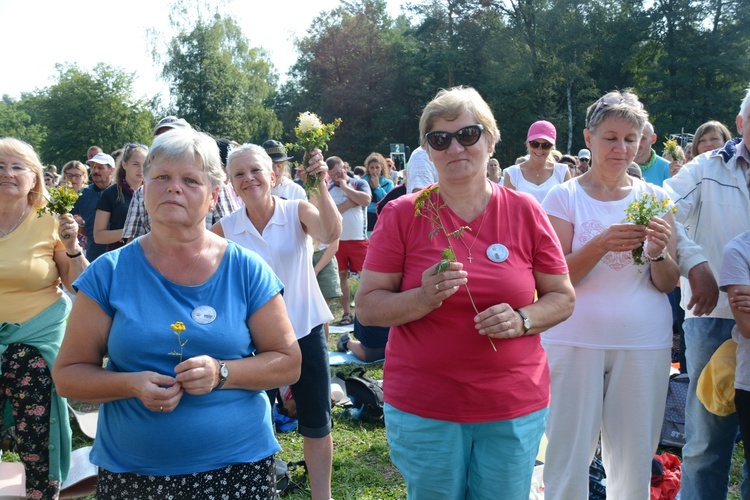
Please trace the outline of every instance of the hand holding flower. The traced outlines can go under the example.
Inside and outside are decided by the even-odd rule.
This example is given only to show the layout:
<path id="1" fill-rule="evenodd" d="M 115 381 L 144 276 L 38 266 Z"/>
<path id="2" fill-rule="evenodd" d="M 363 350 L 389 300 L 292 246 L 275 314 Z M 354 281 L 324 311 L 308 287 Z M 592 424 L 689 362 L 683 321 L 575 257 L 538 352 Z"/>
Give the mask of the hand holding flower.
<path id="1" fill-rule="evenodd" d="M 40 218 L 45 212 L 59 219 L 61 215 L 70 213 L 79 196 L 73 189 L 62 186 L 57 188 L 53 187 L 48 188 L 48 196 L 44 196 L 47 203 L 43 206 L 37 209 L 37 214 Z M 76 233 L 71 234 L 67 232 L 63 233 L 61 229 L 62 239 L 69 239 L 77 234 L 77 224 L 76 226 Z"/>
<path id="2" fill-rule="evenodd" d="M 646 226 L 647 240 L 646 251 L 646 255 L 652 259 L 656 258 L 663 254 L 667 248 L 668 243 L 672 233 L 671 232 L 669 225 L 665 220 L 659 217 L 653 217 Z"/>
<path id="3" fill-rule="evenodd" d="M 77 237 L 79 226 L 74 217 L 68 213 L 58 215 L 59 227 L 59 233 L 67 252 L 71 254 L 78 253 L 81 249 L 78 243 Z"/>
<path id="4" fill-rule="evenodd" d="M 143 403 L 145 407 L 154 412 L 170 412 L 174 410 L 179 403 L 184 393 L 183 389 L 180 383 L 173 377 L 149 371 L 132 373 L 133 381 L 132 386 L 134 390 L 134 395 Z"/>
<path id="5" fill-rule="evenodd" d="M 637 225 L 644 226 L 648 226 L 650 221 L 667 213 L 673 213 L 677 211 L 668 198 L 660 200 L 654 195 L 644 192 L 636 201 L 628 205 L 625 211 L 627 222 Z M 632 256 L 633 262 L 637 265 L 645 264 L 642 258 L 644 249 L 642 245 L 632 249 Z M 651 230 L 657 232 L 653 234 L 657 239 L 661 239 L 655 234 L 667 230 L 667 241 L 671 232 L 668 227 L 662 228 L 662 222 L 651 226 Z M 648 253 L 653 257 L 655 255 Z M 662 247 L 662 251 L 666 244 Z M 624 251 L 624 249 L 618 251 Z"/>
<path id="6" fill-rule="evenodd" d="M 312 112 L 305 112 L 299 114 L 298 121 L 298 125 L 295 129 L 297 142 L 286 145 L 290 151 L 296 150 L 300 150 L 304 151 L 303 164 L 313 156 L 315 150 L 327 150 L 328 144 L 335 132 L 335 129 L 342 123 L 340 118 L 335 119 L 333 123 L 329 124 L 323 124 L 320 118 Z M 304 181 L 306 193 L 310 194 L 320 193 L 320 175 L 309 171 L 309 166 L 308 166 L 306 178 Z"/>
<path id="7" fill-rule="evenodd" d="M 219 377 L 219 366 L 217 361 L 213 358 L 207 355 L 201 355 L 184 360 L 175 367 L 176 379 L 182 386 L 187 393 L 193 395 L 202 395 L 211 392 L 218 383 Z"/>
<path id="8" fill-rule="evenodd" d="M 440 307 L 443 301 L 457 292 L 460 286 L 464 286 L 468 281 L 467 277 L 468 273 L 463 270 L 463 265 L 459 262 L 450 262 L 440 261 L 423 272 L 420 293 L 421 300 L 430 311 Z"/>

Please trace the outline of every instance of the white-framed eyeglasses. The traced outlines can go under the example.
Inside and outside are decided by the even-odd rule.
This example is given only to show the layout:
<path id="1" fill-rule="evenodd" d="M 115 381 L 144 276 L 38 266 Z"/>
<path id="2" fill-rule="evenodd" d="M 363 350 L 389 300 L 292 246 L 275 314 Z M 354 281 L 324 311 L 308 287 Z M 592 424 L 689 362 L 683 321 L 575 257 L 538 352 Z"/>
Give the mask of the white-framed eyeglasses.
<path id="1" fill-rule="evenodd" d="M 15 164 L 7 165 L 0 162 L 0 174 L 10 173 L 17 174 L 25 173 L 31 171 L 31 167 L 21 164 Z"/>

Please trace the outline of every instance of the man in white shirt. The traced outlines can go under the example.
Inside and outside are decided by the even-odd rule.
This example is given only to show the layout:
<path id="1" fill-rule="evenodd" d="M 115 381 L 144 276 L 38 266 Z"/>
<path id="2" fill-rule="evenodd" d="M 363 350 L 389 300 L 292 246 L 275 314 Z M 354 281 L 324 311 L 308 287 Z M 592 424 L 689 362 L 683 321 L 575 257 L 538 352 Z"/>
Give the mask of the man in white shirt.
<path id="1" fill-rule="evenodd" d="M 328 190 L 342 215 L 343 228 L 339 241 L 339 248 L 336 254 L 339 271 L 339 276 L 342 294 L 340 300 L 344 313 L 339 325 L 353 325 L 354 317 L 351 311 L 351 302 L 348 280 L 350 271 L 357 273 L 361 272 L 369 242 L 367 238 L 367 222 L 366 209 L 371 200 L 371 192 L 368 182 L 361 179 L 349 178 L 345 170 L 343 161 L 336 155 L 325 160 L 328 166 L 330 182 Z"/>
<path id="2" fill-rule="evenodd" d="M 420 190 L 432 184 L 437 183 L 438 179 L 437 171 L 429 158 L 427 151 L 420 146 L 411 153 L 407 168 L 407 193 L 412 193 Z"/>

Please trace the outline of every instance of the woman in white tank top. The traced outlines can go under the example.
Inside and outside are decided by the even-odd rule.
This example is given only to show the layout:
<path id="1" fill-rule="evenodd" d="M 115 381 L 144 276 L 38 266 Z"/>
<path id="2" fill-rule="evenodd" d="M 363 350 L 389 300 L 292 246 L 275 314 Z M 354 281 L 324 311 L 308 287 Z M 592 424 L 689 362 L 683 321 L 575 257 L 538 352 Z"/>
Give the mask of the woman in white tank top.
<path id="1" fill-rule="evenodd" d="M 556 137 L 556 130 L 553 124 L 547 121 L 537 121 L 530 126 L 527 136 L 527 148 L 529 158 L 520 164 L 505 169 L 504 182 L 504 187 L 531 194 L 541 203 L 549 190 L 553 187 L 571 178 L 570 174 L 566 165 L 550 161 L 550 151 L 554 148 Z"/>

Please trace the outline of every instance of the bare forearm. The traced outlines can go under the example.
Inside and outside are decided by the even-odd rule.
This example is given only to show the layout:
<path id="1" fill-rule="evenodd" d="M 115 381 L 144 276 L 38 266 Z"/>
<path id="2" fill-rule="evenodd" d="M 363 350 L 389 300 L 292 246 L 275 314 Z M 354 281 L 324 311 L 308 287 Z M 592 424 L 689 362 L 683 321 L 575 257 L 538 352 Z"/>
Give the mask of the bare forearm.
<path id="1" fill-rule="evenodd" d="M 663 261 L 655 262 L 650 263 L 651 280 L 655 287 L 659 290 L 665 293 L 670 293 L 675 287 L 680 276 L 680 271 L 677 263 L 668 252 Z"/>
<path id="2" fill-rule="evenodd" d="M 281 352 L 277 351 L 258 354 L 252 357 L 226 361 L 230 374 L 223 389 L 265 390 L 295 383 L 299 379 L 301 367 L 301 357 L 298 346 L 294 345 L 292 349 Z"/>
<path id="3" fill-rule="evenodd" d="M 123 233 L 123 229 L 119 229 L 115 230 L 95 230 L 94 237 L 95 243 L 100 244 L 110 244 L 115 243 L 121 240 Z"/>
<path id="4" fill-rule="evenodd" d="M 83 252 L 80 246 L 78 251 L 70 255 L 75 255 L 75 253 L 81 253 L 81 255 L 74 258 L 69 258 L 66 254 L 65 258 L 70 260 L 65 275 L 61 275 L 62 282 L 66 289 L 75 294 L 72 284 L 82 273 L 88 266 L 89 262 L 83 254 Z"/>
<path id="5" fill-rule="evenodd" d="M 559 292 L 549 292 L 540 297 L 537 301 L 521 308 L 530 320 L 531 328 L 526 335 L 538 334 L 566 320 L 572 314 L 575 303 L 575 295 L 571 292 Z"/>
<path id="6" fill-rule="evenodd" d="M 324 251 L 314 269 L 315 273 L 317 274 L 326 266 L 332 261 L 336 254 L 338 247 L 338 243 L 327 246 Z"/>
<path id="7" fill-rule="evenodd" d="M 366 192 L 362 191 L 358 191 L 353 189 L 346 190 L 347 195 L 352 202 L 357 206 L 368 206 L 372 198 L 370 194 Z"/>
<path id="8" fill-rule="evenodd" d="M 109 371 L 99 366 L 81 363 L 60 367 L 56 364 L 52 371 L 57 391 L 61 396 L 86 402 L 99 404 L 127 398 L 136 397 L 136 374 Z"/>
<path id="9" fill-rule="evenodd" d="M 342 218 L 337 207 L 325 186 L 323 185 L 320 190 L 320 194 L 311 197 L 310 202 L 318 209 L 320 220 L 320 235 L 312 235 L 319 241 L 327 244 L 339 238 L 342 230 Z"/>
<path id="10" fill-rule="evenodd" d="M 417 288 L 401 292 L 393 292 L 386 290 L 378 289 L 362 295 L 358 293 L 355 300 L 357 308 L 357 315 L 361 324 L 368 326 L 381 326 L 386 327 L 399 325 L 420 319 L 433 310 L 420 298 L 421 288 Z"/>

